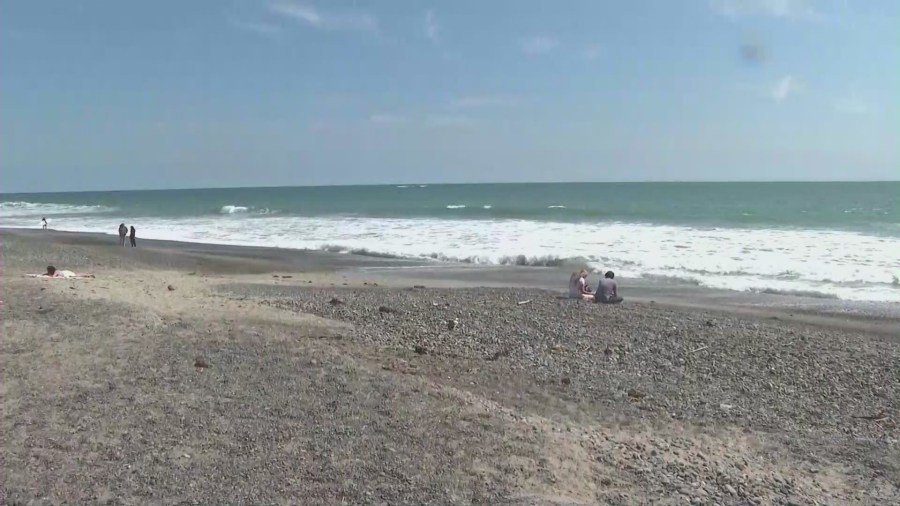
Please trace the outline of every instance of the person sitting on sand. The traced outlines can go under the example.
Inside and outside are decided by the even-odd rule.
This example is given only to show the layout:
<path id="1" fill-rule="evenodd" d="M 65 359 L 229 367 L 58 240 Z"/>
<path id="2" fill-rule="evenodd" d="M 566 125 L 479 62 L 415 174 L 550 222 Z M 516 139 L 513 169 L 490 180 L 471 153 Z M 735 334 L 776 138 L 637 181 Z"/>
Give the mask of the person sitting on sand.
<path id="1" fill-rule="evenodd" d="M 588 271 L 584 269 L 577 272 L 573 272 L 570 277 L 569 288 L 569 294 L 571 298 L 576 298 L 588 300 L 593 300 L 594 296 L 587 284 L 586 279 L 588 275 Z"/>
<path id="2" fill-rule="evenodd" d="M 623 302 L 623 298 L 618 296 L 617 289 L 617 283 L 614 279 L 615 276 L 613 271 L 607 271 L 599 283 L 597 291 L 595 295 L 595 303 L 615 304 Z"/>
<path id="3" fill-rule="evenodd" d="M 42 274 L 32 274 L 31 277 L 54 278 L 64 278 L 68 279 L 79 278 L 93 278 L 96 276 L 91 273 L 77 273 L 67 270 L 59 270 L 52 266 L 48 266 L 46 272 Z"/>

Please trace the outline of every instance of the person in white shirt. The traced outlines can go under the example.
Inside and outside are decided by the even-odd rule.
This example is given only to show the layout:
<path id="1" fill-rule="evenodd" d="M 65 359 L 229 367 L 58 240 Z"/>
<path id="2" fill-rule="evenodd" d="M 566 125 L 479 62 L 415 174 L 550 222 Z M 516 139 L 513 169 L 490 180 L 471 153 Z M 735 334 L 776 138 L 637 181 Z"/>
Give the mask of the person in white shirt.
<path id="1" fill-rule="evenodd" d="M 569 288 L 569 295 L 571 298 L 575 298 L 587 300 L 593 300 L 594 296 L 586 280 L 589 271 L 583 269 L 577 272 L 573 272 L 570 277 Z"/>
<path id="2" fill-rule="evenodd" d="M 52 266 L 48 266 L 47 270 L 44 274 L 36 275 L 30 275 L 33 277 L 60 278 L 72 279 L 75 278 L 95 278 L 94 274 L 90 273 L 78 273 L 67 270 L 60 270 Z"/>

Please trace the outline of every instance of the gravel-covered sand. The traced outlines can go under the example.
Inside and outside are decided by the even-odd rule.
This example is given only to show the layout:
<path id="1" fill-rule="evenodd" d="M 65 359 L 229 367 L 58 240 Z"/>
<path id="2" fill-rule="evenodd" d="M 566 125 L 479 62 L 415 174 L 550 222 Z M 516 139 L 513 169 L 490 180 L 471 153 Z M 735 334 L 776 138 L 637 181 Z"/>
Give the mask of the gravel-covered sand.
<path id="1" fill-rule="evenodd" d="M 897 337 L 634 302 L 614 307 L 571 301 L 541 290 L 388 288 L 344 281 L 320 265 L 310 273 L 292 263 L 289 278 L 260 273 L 283 264 L 157 247 L 135 255 L 102 245 L 22 236 L 4 236 L 4 277 L 2 315 L 3 471 L 0 504 L 890 504 L 900 502 L 900 341 Z M 52 281 L 20 278 L 48 263 L 97 272 L 94 280 Z"/>

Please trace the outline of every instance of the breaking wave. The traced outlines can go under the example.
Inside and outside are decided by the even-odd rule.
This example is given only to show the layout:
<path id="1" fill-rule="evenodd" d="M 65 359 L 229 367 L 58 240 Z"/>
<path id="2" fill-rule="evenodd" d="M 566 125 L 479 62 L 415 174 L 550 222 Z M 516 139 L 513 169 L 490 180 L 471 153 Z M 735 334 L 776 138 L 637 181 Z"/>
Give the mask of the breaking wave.
<path id="1" fill-rule="evenodd" d="M 229 215 L 250 213 L 264 215 L 272 213 L 268 208 L 262 208 L 258 209 L 254 207 L 250 206 L 226 205 L 220 209 L 219 214 Z"/>
<path id="2" fill-rule="evenodd" d="M 46 216 L 63 215 L 73 215 L 107 213 L 116 212 L 116 208 L 99 205 L 74 205 L 55 203 L 39 203 L 16 201 L 11 202 L 0 202 L 0 218 L 22 217 L 33 216 L 39 219 Z"/>

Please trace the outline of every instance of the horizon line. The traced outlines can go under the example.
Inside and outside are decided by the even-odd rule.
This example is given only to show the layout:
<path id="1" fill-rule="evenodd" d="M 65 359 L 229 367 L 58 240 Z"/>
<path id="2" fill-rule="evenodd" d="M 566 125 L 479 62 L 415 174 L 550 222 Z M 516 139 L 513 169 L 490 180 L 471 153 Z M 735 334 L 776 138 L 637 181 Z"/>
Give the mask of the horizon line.
<path id="1" fill-rule="evenodd" d="M 834 180 L 651 180 L 629 181 L 553 181 L 489 182 L 447 183 L 409 182 L 354 184 L 283 185 L 241 186 L 180 187 L 176 188 L 164 188 L 85 190 L 61 190 L 38 192 L 34 191 L 0 192 L 0 196 L 13 195 L 101 193 L 139 192 L 187 191 L 204 190 L 235 190 L 258 189 L 313 188 L 391 187 L 404 186 L 464 186 L 487 185 L 527 185 L 550 184 L 570 185 L 585 184 L 805 184 L 868 183 L 900 183 L 900 179 L 892 180 L 846 180 L 836 179 Z"/>

